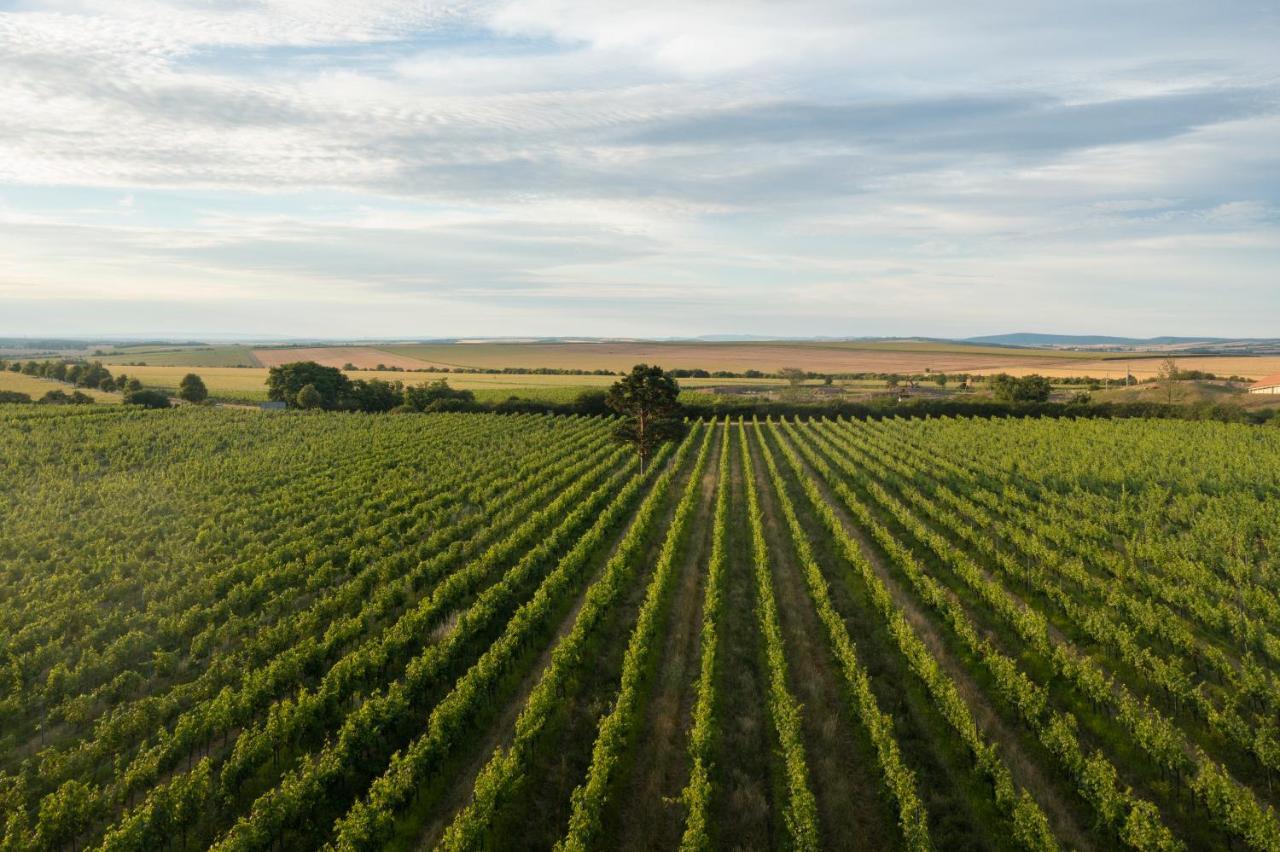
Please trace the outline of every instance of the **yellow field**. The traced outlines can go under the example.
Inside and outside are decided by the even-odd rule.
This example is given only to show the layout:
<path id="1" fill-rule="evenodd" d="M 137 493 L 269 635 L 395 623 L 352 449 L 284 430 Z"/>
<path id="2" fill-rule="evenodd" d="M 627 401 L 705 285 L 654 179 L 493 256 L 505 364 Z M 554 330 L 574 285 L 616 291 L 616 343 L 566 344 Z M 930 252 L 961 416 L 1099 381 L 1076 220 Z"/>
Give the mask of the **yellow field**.
<path id="1" fill-rule="evenodd" d="M 265 383 L 268 371 L 262 368 L 206 367 L 175 366 L 111 366 L 112 375 L 125 374 L 139 379 L 144 386 L 175 393 L 181 380 L 187 373 L 194 373 L 200 376 L 212 396 L 253 400 L 266 400 Z"/>
<path id="2" fill-rule="evenodd" d="M 106 392 L 94 389 L 78 389 L 63 383 L 4 370 L 0 372 L 0 390 L 28 393 L 35 401 L 51 390 L 62 390 L 69 394 L 77 390 L 92 396 L 97 402 L 110 403 L 118 403 L 122 399 L 119 394 Z"/>
<path id="3" fill-rule="evenodd" d="M 988 374 L 1006 372 L 1016 375 L 1035 373 L 1057 378 L 1086 376 L 1122 378 L 1127 370 L 1138 378 L 1154 378 L 1164 357 L 1155 353 L 1082 352 L 979 346 L 920 340 L 860 342 L 810 341 L 756 342 L 492 342 L 427 344 L 245 348 L 241 347 L 193 347 L 179 351 L 131 349 L 103 361 L 146 361 L 148 367 L 117 367 L 144 376 L 152 373 L 158 386 L 175 387 L 183 369 L 192 369 L 213 380 L 211 391 L 253 394 L 262 384 L 251 367 L 235 368 L 237 362 L 261 368 L 305 359 L 340 368 L 350 362 L 362 374 L 377 375 L 377 365 L 414 370 L 442 367 L 497 370 L 510 367 L 623 371 L 640 362 L 664 367 L 738 372 L 757 370 L 771 374 L 789 366 L 817 373 L 876 373 L 921 374 L 929 372 Z M 1257 378 L 1280 371 L 1280 356 L 1186 356 L 1175 358 L 1181 368 Z M 564 388 L 564 382 L 583 387 L 607 383 L 607 377 L 577 376 L 470 376 L 453 380 L 456 386 L 489 389 Z M 405 378 L 404 374 L 392 372 L 382 377 Z"/>
<path id="4" fill-rule="evenodd" d="M 616 377 L 583 375 L 509 375 L 358 370 L 346 372 L 350 377 L 358 379 L 378 379 L 416 384 L 445 378 L 452 387 L 486 393 L 485 398 L 493 398 L 498 391 L 509 391 L 514 394 L 542 389 L 573 389 L 604 388 L 616 381 Z M 174 391 L 185 374 L 193 372 L 201 377 L 213 397 L 265 400 L 268 369 L 255 368 L 153 366 L 115 367 L 114 372 L 123 372 L 132 377 L 137 377 L 145 386 Z M 681 387 L 692 388 L 732 385 L 777 385 L 777 380 L 717 379 L 682 379 Z"/>
<path id="5" fill-rule="evenodd" d="M 357 370 L 346 373 L 353 378 L 378 379 L 416 384 L 445 378 L 452 387 L 473 390 L 484 400 L 500 398 L 503 391 L 522 396 L 536 395 L 538 389 L 558 391 L 554 395 L 558 400 L 571 389 L 605 388 L 616 380 L 613 376 L 558 375 L 457 374 L 453 373 Z M 124 372 L 141 380 L 145 386 L 175 391 L 182 377 L 190 371 L 199 374 L 214 397 L 265 401 L 267 368 L 161 366 L 114 367 L 113 372 Z M 1035 373 L 1057 378 L 1088 376 L 1119 381 L 1127 370 L 1140 379 L 1154 379 L 1162 360 L 1150 358 L 1065 364 L 996 364 L 987 369 L 972 369 L 976 373 L 1007 372 L 1016 375 Z M 1201 357 L 1176 358 L 1179 368 L 1209 371 L 1224 376 L 1234 374 L 1255 378 L 1280 372 L 1280 357 Z M 688 389 L 730 386 L 779 386 L 777 379 L 680 379 L 681 387 Z M 23 376 L 23 380 L 40 383 L 40 393 L 56 384 Z M 941 366 L 932 368 L 939 372 L 945 371 Z"/>

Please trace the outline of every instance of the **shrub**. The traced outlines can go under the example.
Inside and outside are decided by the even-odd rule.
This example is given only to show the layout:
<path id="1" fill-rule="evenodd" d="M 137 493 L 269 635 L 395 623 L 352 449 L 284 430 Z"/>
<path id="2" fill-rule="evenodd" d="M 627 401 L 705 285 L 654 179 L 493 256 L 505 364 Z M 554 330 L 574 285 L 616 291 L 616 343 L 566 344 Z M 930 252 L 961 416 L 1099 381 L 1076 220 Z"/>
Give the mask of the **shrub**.
<path id="1" fill-rule="evenodd" d="M 303 409 L 314 409 L 323 407 L 324 400 L 320 392 L 314 384 L 305 384 L 298 392 L 294 401 L 296 406 Z"/>
<path id="2" fill-rule="evenodd" d="M 59 389 L 55 389 L 47 392 L 38 402 L 45 404 L 91 404 L 95 402 L 92 397 L 79 391 L 75 391 L 69 394 Z"/>
<path id="3" fill-rule="evenodd" d="M 200 377 L 192 372 L 183 377 L 179 386 L 178 397 L 188 402 L 195 403 L 200 403 L 208 399 L 208 390 Z"/>
<path id="4" fill-rule="evenodd" d="M 125 394 L 123 401 L 125 405 L 135 405 L 150 409 L 164 409 L 169 408 L 171 404 L 168 396 L 159 390 L 149 389 L 131 390 Z"/>
<path id="5" fill-rule="evenodd" d="M 469 390 L 451 388 L 446 380 L 442 379 L 407 388 L 404 392 L 404 402 L 418 411 L 464 410 L 475 400 L 474 393 Z"/>

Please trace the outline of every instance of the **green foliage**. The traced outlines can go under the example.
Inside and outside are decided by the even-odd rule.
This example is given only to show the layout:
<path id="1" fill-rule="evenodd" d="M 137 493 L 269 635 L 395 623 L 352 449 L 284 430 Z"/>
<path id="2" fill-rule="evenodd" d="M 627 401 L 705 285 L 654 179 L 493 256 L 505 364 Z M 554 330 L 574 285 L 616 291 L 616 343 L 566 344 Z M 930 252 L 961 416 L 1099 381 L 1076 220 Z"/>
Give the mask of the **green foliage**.
<path id="1" fill-rule="evenodd" d="M 704 597 L 701 630 L 701 652 L 696 702 L 689 736 L 690 774 L 681 798 L 688 811 L 680 846 L 685 852 L 713 849 L 714 827 L 709 823 L 713 786 L 711 775 L 717 727 L 716 675 L 719 662 L 719 624 L 723 607 L 730 476 L 724 474 L 731 466 L 730 424 L 727 420 L 721 425 L 720 472 L 717 482 L 712 548 L 709 560 Z"/>
<path id="2" fill-rule="evenodd" d="M 138 406 L 149 409 L 168 409 L 171 405 L 168 395 L 158 390 L 140 388 L 135 390 L 131 390 L 124 395 L 123 402 L 127 405 Z"/>
<path id="3" fill-rule="evenodd" d="M 804 475 L 799 456 L 786 444 L 780 444 L 783 456 L 797 477 L 812 508 L 837 543 L 846 560 L 869 586 L 872 598 L 912 672 L 922 680 L 941 713 L 972 754 L 975 767 L 984 774 L 995 789 L 997 803 L 1009 818 L 1010 828 L 1025 849 L 1052 849 L 1057 847 L 1045 816 L 1026 791 L 1019 792 L 994 747 L 985 741 L 958 690 L 908 622 L 863 552 L 844 528 L 812 479 Z M 763 445 L 773 480 L 816 602 L 858 700 L 859 712 L 877 748 L 886 782 L 899 804 L 905 843 L 916 849 L 930 846 L 924 808 L 916 793 L 914 779 L 902 763 L 893 736 L 893 720 L 878 709 L 866 674 L 861 668 L 845 628 L 832 605 L 822 575 L 814 558 L 767 445 Z M 831 476 L 831 469 L 805 446 L 799 434 L 786 426 L 787 433 L 820 475 Z"/>
<path id="4" fill-rule="evenodd" d="M 74 842 L 93 816 L 93 794 L 89 787 L 80 781 L 72 779 L 67 781 L 56 790 L 43 798 L 40 804 L 36 832 L 44 848 L 55 849 Z"/>
<path id="5" fill-rule="evenodd" d="M 350 380 L 341 370 L 308 361 L 285 364 L 269 369 L 266 383 L 268 400 L 282 401 L 291 407 L 305 407 L 331 409 L 337 408 L 341 398 L 350 388 Z M 308 405 L 303 406 L 300 401 L 301 392 L 309 386 L 315 392 L 307 394 Z"/>
<path id="6" fill-rule="evenodd" d="M 80 391 L 73 391 L 70 395 L 61 389 L 55 389 L 47 392 L 40 398 L 39 402 L 43 404 L 53 404 L 57 405 L 74 404 L 94 404 L 94 398 Z"/>
<path id="7" fill-rule="evenodd" d="M 295 407 L 306 410 L 317 409 L 321 408 L 325 402 L 320 392 L 314 384 L 308 383 L 299 390 L 293 403 Z"/>
<path id="8" fill-rule="evenodd" d="M 633 744 L 637 709 L 642 697 L 642 680 L 652 661 L 661 621 L 675 572 L 677 556 L 690 521 L 696 509 L 703 474 L 715 429 L 707 428 L 696 461 L 669 527 L 625 654 L 620 688 L 612 709 L 600 723 L 586 780 L 572 793 L 568 834 L 556 847 L 562 850 L 586 850 L 599 845 L 604 810 L 610 802 L 610 783 L 625 753 Z"/>
<path id="9" fill-rule="evenodd" d="M 758 437 L 759 444 L 776 497 L 780 503 L 790 532 L 793 545 L 813 601 L 845 680 L 846 687 L 853 697 L 857 715 L 875 746 L 886 786 L 897 803 L 904 844 L 909 850 L 931 849 L 925 808 L 920 800 L 914 775 L 903 762 L 893 730 L 893 718 L 881 710 L 872 690 L 869 676 L 859 659 L 853 642 L 831 599 L 826 581 L 817 563 L 768 443 Z M 894 611 L 891 621 L 907 651 L 923 657 L 915 662 L 925 668 L 925 679 L 941 677 L 932 656 L 911 644 L 911 637 L 900 612 Z M 865 561 L 848 540 L 844 530 L 827 514 L 828 525 L 852 557 Z M 804 480 L 810 487 L 806 495 L 818 506 L 823 506 L 811 482 Z M 966 711 L 957 721 L 962 726 L 972 726 Z M 788 453 L 793 469 L 798 471 L 798 462 Z M 938 683 L 934 686 L 945 693 L 947 684 Z"/>
<path id="10" fill-rule="evenodd" d="M 8 370 L 39 378 L 68 383 L 80 387 L 110 391 L 116 389 L 116 383 L 109 370 L 99 362 L 58 360 L 14 362 L 8 364 Z"/>
<path id="11" fill-rule="evenodd" d="M 457 410 L 462 410 L 475 401 L 475 395 L 471 390 L 451 388 L 446 379 L 439 379 L 434 381 L 406 388 L 404 392 L 404 404 L 418 412 Z"/>
<path id="12" fill-rule="evenodd" d="M 515 723 L 514 737 L 508 747 L 496 751 L 477 777 L 471 803 L 458 812 L 442 838 L 440 848 L 447 850 L 471 849 L 484 844 L 500 804 L 527 780 L 526 769 L 535 747 L 556 714 L 560 701 L 561 690 L 566 689 L 581 667 L 590 662 L 589 643 L 600 622 L 617 602 L 637 568 L 635 564 L 639 551 L 657 515 L 667 490 L 693 444 L 687 438 L 675 454 L 674 462 L 656 478 L 652 488 L 637 510 L 620 543 L 607 562 L 599 579 L 588 589 L 582 606 L 570 632 L 557 643 L 549 665 L 538 680 Z M 633 480 L 637 492 L 648 471 Z M 656 461 L 661 462 L 664 451 L 660 451 Z"/>
<path id="13" fill-rule="evenodd" d="M 578 392 L 573 399 L 575 407 L 582 413 L 592 415 L 603 415 L 609 412 L 607 392 L 602 390 L 589 389 Z"/>
<path id="14" fill-rule="evenodd" d="M 780 369 L 778 374 L 780 378 L 786 381 L 793 387 L 799 387 L 807 377 L 806 371 L 796 368 L 788 367 Z"/>
<path id="15" fill-rule="evenodd" d="M 341 722 L 342 712 L 352 697 L 392 666 L 406 669 L 419 641 L 439 618 L 442 609 L 453 605 L 500 560 L 528 542 L 550 515 L 533 511 L 552 495 L 565 492 L 551 509 L 556 512 L 580 497 L 606 456 L 604 431 L 596 424 L 567 430 L 521 417 L 497 431 L 482 418 L 475 418 L 472 423 L 444 420 L 425 430 L 437 438 L 426 446 L 441 446 L 443 436 L 462 442 L 448 462 L 457 473 L 437 482 L 437 496 L 419 505 L 419 533 L 424 537 L 417 547 L 370 564 L 335 596 L 301 612 L 250 648 L 268 661 L 241 688 L 214 693 L 218 680 L 210 681 L 204 710 L 189 717 L 200 723 L 184 727 L 160 749 L 150 751 L 145 761 L 124 775 L 134 783 L 144 774 L 166 766 L 214 731 L 244 726 L 219 774 L 219 796 L 230 801 L 246 779 L 277 759 L 281 742 L 299 742 Z M 529 445 L 511 437 L 527 435 L 531 444 L 551 434 L 559 434 L 564 445 L 544 449 L 505 475 L 477 479 L 467 468 L 468 452 L 500 437 L 512 448 Z M 426 534 L 438 512 L 448 508 L 456 491 L 489 507 L 492 514 L 471 515 Z M 335 619 L 320 642 L 300 642 L 272 659 L 274 644 L 325 618 Z M 299 671 L 324 664 L 332 665 L 316 690 L 303 690 L 273 705 L 272 698 L 295 688 Z M 145 803 L 118 826 L 125 836 L 153 830 L 157 812 Z M 395 618 L 397 608 L 413 590 L 438 582 L 452 571 L 457 572 L 441 590 Z M 365 644 L 348 649 L 345 645 L 391 618 L 381 635 L 374 633 Z M 162 784 L 147 797 L 168 796 Z M 417 676 L 425 684 L 435 675 L 421 670 Z M 484 555 L 465 571 L 457 571 L 466 561 Z M 510 539 L 503 540 L 521 521 L 525 524 Z M 268 706 L 267 722 L 255 721 Z M 433 663 L 438 667 L 450 658 L 441 656 Z M 472 453 L 471 464 L 485 461 Z"/>
<path id="16" fill-rule="evenodd" d="M 997 400 L 1004 402 L 1017 403 L 1044 402 L 1048 400 L 1052 391 L 1052 385 L 1049 379 L 1033 374 L 1018 378 L 1003 373 L 988 377 L 987 382 Z"/>
<path id="17" fill-rule="evenodd" d="M 747 500 L 747 511 L 751 534 L 753 572 L 757 595 L 757 621 L 763 639 L 768 678 L 767 704 L 781 747 L 786 783 L 787 801 L 783 808 L 783 817 L 791 847 L 799 850 L 820 849 L 817 819 L 817 806 L 810 784 L 801 728 L 801 707 L 787 686 L 788 667 L 773 587 L 762 511 L 760 507 L 745 426 L 740 422 L 738 426 L 743 478 Z"/>
<path id="18" fill-rule="evenodd" d="M 184 406 L 159 418 L 118 406 L 10 406 L 0 412 L 0 491 L 9 495 L 0 529 L 0 849 L 400 848 L 421 842 L 435 825 L 448 849 L 501 846 L 513 824 L 563 832 L 565 848 L 618 848 L 637 838 L 612 836 L 635 758 L 652 745 L 639 737 L 674 600 L 701 597 L 697 663 L 685 671 L 692 707 L 671 740 L 689 753 L 685 790 L 669 802 L 689 850 L 731 845 L 736 825 L 716 820 L 733 791 L 722 730 L 739 719 L 725 588 L 740 581 L 757 605 L 741 614 L 761 678 L 776 840 L 805 849 L 822 843 L 813 749 L 793 690 L 805 651 L 782 640 L 781 587 L 817 616 L 818 642 L 847 701 L 838 736 L 865 736 L 876 783 L 858 792 L 893 809 L 904 847 L 951 843 L 949 814 L 925 806 L 967 796 L 972 813 L 995 815 L 976 840 L 1034 850 L 1074 845 L 1073 830 L 1097 848 L 1280 848 L 1271 782 L 1280 766 L 1280 584 L 1277 566 L 1280 437 L 1275 430 L 1212 422 L 953 418 L 695 424 L 689 441 L 661 446 L 647 474 L 612 438 L 612 418 L 438 413 L 426 417 L 268 416 L 256 411 Z M 694 552 L 697 511 L 715 501 L 701 588 L 683 586 L 672 566 Z M 936 777 L 913 757 L 941 743 L 959 777 Z M 886 671 L 910 680 L 910 704 L 886 700 Z M 522 812 L 521 803 L 558 797 L 545 813 Z M 539 775 L 549 762 L 578 771 Z M 607 658 L 612 681 L 592 671 Z"/>
<path id="19" fill-rule="evenodd" d="M 394 383 L 376 379 L 358 379 L 351 382 L 350 386 L 343 396 L 340 405 L 344 408 L 373 413 L 381 413 L 389 411 L 404 403 L 403 387 L 398 381 Z"/>
<path id="20" fill-rule="evenodd" d="M 202 379 L 197 374 L 188 373 L 181 380 L 177 394 L 179 398 L 190 403 L 203 403 L 208 397 L 208 391 Z"/>
<path id="21" fill-rule="evenodd" d="M 615 436 L 619 441 L 634 446 L 643 467 L 657 446 L 665 442 L 678 439 L 684 433 L 684 427 L 677 417 L 679 410 L 679 385 L 673 378 L 659 367 L 639 364 L 610 388 L 605 401 L 610 408 L 624 418 L 615 428 Z"/>

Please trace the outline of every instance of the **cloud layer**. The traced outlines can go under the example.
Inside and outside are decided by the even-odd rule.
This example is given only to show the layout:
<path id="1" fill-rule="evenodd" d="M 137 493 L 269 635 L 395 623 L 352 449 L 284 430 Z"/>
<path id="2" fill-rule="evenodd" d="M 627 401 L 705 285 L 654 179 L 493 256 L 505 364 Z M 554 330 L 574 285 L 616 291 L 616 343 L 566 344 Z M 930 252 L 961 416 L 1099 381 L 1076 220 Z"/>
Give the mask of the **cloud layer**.
<path id="1" fill-rule="evenodd" d="M 318 0 L 26 0 L 0 14 L 0 333 L 208 331 L 312 335 L 688 334 L 726 332 L 797 334 L 967 334 L 1010 329 L 1139 333 L 1274 334 L 1280 271 L 1280 12 L 1249 2 L 973 3 L 703 2 L 536 0 L 454 3 Z"/>

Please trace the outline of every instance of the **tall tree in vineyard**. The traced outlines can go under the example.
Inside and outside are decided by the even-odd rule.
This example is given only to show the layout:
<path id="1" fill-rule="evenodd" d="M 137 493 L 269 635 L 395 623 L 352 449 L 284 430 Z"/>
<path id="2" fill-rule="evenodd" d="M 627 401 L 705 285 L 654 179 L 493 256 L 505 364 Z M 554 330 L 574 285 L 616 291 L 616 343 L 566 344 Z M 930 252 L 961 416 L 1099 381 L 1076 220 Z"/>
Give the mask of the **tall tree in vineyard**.
<path id="1" fill-rule="evenodd" d="M 631 372 L 612 386 L 606 398 L 606 404 L 625 418 L 613 433 L 618 441 L 635 445 L 643 470 L 655 448 L 665 441 L 678 438 L 684 432 L 684 426 L 677 416 L 679 409 L 678 397 L 679 387 L 677 381 L 659 367 L 640 364 L 633 367 Z"/>

